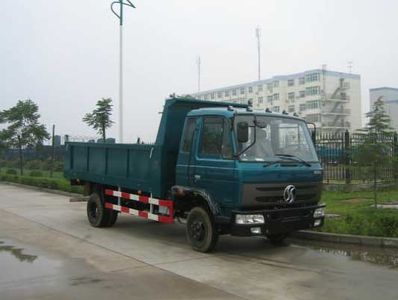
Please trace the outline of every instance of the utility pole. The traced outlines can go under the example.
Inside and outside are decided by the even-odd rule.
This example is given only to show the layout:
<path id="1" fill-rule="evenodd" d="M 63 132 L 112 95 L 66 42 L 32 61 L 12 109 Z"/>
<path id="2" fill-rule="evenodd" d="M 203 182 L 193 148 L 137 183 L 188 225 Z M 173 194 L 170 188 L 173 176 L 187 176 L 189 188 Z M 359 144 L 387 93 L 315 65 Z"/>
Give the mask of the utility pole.
<path id="1" fill-rule="evenodd" d="M 201 58 L 202 57 L 198 56 L 197 60 L 197 64 L 198 80 L 198 92 L 200 92 L 201 76 Z"/>
<path id="2" fill-rule="evenodd" d="M 53 177 L 54 164 L 55 150 L 55 125 L 53 125 L 52 128 L 52 145 L 51 160 L 50 173 L 50 177 Z"/>
<path id="3" fill-rule="evenodd" d="M 111 10 L 119 20 L 119 77 L 119 133 L 118 135 L 119 143 L 123 143 L 123 6 L 125 5 L 130 7 L 135 8 L 135 7 L 130 0 L 121 0 L 117 1 L 113 1 L 111 4 Z M 118 14 L 114 9 L 114 5 L 118 4 L 120 6 Z"/>
<path id="4" fill-rule="evenodd" d="M 257 40 L 258 59 L 258 80 L 261 80 L 261 51 L 260 53 L 261 47 L 260 42 L 261 30 L 259 26 L 257 26 L 255 30 L 255 32 Z"/>
<path id="5" fill-rule="evenodd" d="M 351 74 L 352 72 L 353 66 L 353 62 L 352 61 L 348 61 L 348 65 L 347 65 L 349 73 Z"/>

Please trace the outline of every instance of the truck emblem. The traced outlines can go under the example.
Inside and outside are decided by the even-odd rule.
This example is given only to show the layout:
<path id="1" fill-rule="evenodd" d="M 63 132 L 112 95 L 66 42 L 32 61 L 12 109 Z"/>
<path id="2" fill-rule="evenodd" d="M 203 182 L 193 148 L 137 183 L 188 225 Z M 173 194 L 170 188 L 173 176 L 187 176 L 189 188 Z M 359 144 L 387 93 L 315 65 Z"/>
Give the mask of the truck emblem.
<path id="1" fill-rule="evenodd" d="M 287 185 L 285 189 L 283 194 L 284 200 L 285 202 L 289 203 L 289 204 L 294 202 L 296 197 L 296 189 L 294 185 Z"/>

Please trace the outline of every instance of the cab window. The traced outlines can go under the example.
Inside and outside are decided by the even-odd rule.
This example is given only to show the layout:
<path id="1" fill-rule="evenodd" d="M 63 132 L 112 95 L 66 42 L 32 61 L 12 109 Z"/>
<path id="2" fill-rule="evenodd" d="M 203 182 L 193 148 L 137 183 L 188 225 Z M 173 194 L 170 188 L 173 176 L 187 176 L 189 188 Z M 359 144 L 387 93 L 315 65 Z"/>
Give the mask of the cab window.
<path id="1" fill-rule="evenodd" d="M 232 150 L 230 125 L 228 120 L 222 117 L 203 117 L 203 123 L 201 139 L 199 157 L 213 158 L 220 159 L 231 159 L 233 151 Z"/>
<path id="2" fill-rule="evenodd" d="M 189 118 L 186 123 L 185 128 L 183 135 L 181 151 L 184 152 L 190 152 L 191 150 L 192 144 L 195 128 L 196 122 L 196 118 Z"/>

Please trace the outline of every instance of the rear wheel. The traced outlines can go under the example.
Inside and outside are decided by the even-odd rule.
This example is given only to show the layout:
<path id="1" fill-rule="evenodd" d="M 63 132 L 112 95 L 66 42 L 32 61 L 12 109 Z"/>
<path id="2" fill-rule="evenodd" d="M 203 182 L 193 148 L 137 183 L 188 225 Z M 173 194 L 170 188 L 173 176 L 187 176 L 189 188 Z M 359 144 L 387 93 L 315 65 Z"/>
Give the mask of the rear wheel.
<path id="1" fill-rule="evenodd" d="M 101 198 L 97 192 L 93 192 L 90 196 L 87 202 L 87 216 L 90 224 L 94 227 L 104 227 L 109 226 L 111 219 L 111 213 L 113 213 L 114 212 L 105 208 L 104 203 Z"/>
<path id="2" fill-rule="evenodd" d="M 112 227 L 116 222 L 119 214 L 117 211 L 111 210 L 110 213 L 110 215 L 108 223 L 106 226 L 108 227 Z"/>
<path id="3" fill-rule="evenodd" d="M 208 211 L 201 207 L 194 207 L 190 212 L 187 219 L 186 232 L 187 238 L 193 249 L 200 252 L 209 252 L 213 250 L 217 243 L 218 239 L 218 234 L 214 224 L 211 219 L 210 215 Z"/>

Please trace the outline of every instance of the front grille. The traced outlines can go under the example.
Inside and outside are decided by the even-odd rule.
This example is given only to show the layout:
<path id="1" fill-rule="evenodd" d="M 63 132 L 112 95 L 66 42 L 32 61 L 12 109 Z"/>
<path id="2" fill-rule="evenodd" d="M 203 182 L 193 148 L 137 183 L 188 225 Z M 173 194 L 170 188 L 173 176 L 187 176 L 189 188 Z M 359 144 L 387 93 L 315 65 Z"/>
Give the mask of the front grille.
<path id="1" fill-rule="evenodd" d="M 279 202 L 284 202 L 284 200 L 283 196 L 259 196 L 261 197 L 256 197 L 255 200 L 259 202 L 272 202 L 270 203 Z M 313 200 L 316 196 L 316 194 L 314 193 L 308 193 L 310 194 L 296 195 L 295 201 L 309 201 Z"/>
<path id="2" fill-rule="evenodd" d="M 319 201 L 322 186 L 322 182 L 314 182 L 308 183 L 285 183 L 263 184 L 255 185 L 257 184 L 245 184 L 243 190 L 243 203 L 242 203 L 244 207 L 253 207 L 273 205 L 283 205 L 283 207 L 286 203 L 283 196 L 286 186 L 291 184 L 295 186 L 296 190 L 296 197 L 294 203 L 288 205 L 295 205 L 301 203 L 309 203 L 307 202 L 315 203 Z"/>

